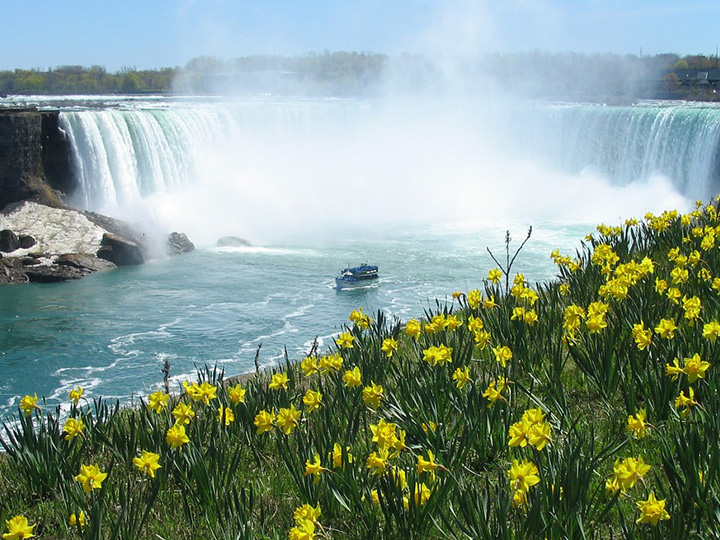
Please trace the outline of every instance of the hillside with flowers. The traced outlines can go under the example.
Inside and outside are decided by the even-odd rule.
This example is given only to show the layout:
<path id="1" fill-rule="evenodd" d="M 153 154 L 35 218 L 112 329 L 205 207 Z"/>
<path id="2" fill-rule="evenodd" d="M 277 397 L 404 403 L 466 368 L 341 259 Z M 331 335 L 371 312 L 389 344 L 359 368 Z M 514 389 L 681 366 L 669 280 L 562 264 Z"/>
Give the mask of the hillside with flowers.
<path id="1" fill-rule="evenodd" d="M 453 293 L 451 302 L 436 302 L 421 320 L 404 321 L 355 309 L 331 349 L 241 382 L 224 380 L 224 373 L 208 366 L 173 395 L 158 390 L 138 407 L 124 408 L 101 399 L 85 400 L 82 388 L 73 389 L 63 410 L 50 409 L 36 396 L 23 397 L 16 422 L 5 425 L 0 463 L 0 523 L 5 524 L 4 538 L 169 539 L 524 539 L 720 539 L 720 377 L 716 363 L 720 330 L 720 217 L 716 200 L 683 215 L 670 211 L 615 226 L 600 225 L 573 256 L 552 252 L 559 273 L 556 281 L 537 284 L 507 268 L 493 268 L 477 289 Z"/>

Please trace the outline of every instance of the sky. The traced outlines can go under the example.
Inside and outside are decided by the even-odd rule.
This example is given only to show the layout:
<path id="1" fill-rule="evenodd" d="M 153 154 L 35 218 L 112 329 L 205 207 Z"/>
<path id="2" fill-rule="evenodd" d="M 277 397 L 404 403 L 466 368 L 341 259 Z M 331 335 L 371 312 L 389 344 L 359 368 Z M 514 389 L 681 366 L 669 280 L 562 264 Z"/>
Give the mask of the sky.
<path id="1" fill-rule="evenodd" d="M 126 0 L 110 2 L 83 0 L 0 0 L 0 69 L 46 69 L 63 65 L 100 65 L 113 72 L 127 66 L 142 69 L 183 66 L 192 58 L 204 55 L 227 59 L 255 54 L 300 55 L 328 50 L 393 54 L 460 55 L 524 51 L 637 54 L 651 55 L 663 53 L 714 55 L 720 42 L 720 0 L 309 0 Z"/>

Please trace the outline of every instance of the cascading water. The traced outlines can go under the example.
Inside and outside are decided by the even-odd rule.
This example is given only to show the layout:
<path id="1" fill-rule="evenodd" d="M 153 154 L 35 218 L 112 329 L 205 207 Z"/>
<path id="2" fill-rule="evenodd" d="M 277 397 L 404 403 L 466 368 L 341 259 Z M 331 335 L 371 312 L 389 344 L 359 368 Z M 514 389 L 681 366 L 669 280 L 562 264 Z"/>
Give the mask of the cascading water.
<path id="1" fill-rule="evenodd" d="M 354 100 L 268 100 L 215 103 L 184 103 L 151 108 L 75 110 L 61 113 L 61 123 L 69 136 L 74 155 L 78 188 L 74 198 L 77 206 L 112 214 L 118 207 L 134 205 L 155 193 L 168 193 L 197 184 L 210 188 L 219 176 L 230 182 L 259 183 L 276 194 L 301 176 L 315 188 L 319 185 L 309 177 L 324 173 L 299 164 L 303 157 L 293 154 L 299 145 L 316 138 L 322 150 L 308 151 L 307 159 L 315 164 L 347 153 L 357 154 L 370 149 L 366 157 L 355 155 L 346 161 L 347 177 L 351 182 L 368 182 L 368 177 L 388 174 L 384 186 L 400 181 L 413 182 L 418 190 L 424 188 L 410 170 L 406 179 L 400 178 L 392 165 L 385 169 L 354 172 L 367 166 L 365 162 L 381 158 L 386 164 L 395 157 L 405 161 L 430 160 L 413 136 L 426 135 L 437 146 L 443 144 L 443 126 L 436 122 L 441 115 L 433 103 L 402 107 L 401 114 L 384 103 Z M 651 103 L 619 107 L 572 104 L 532 104 L 486 107 L 476 104 L 466 110 L 460 145 L 477 138 L 494 155 L 516 156 L 574 176 L 589 169 L 619 187 L 660 175 L 668 179 L 679 193 L 688 198 L 707 198 L 714 195 L 719 183 L 720 108 L 712 105 L 667 104 Z M 281 160 L 284 185 L 272 186 L 268 178 L 252 179 L 252 162 L 261 153 L 276 166 Z M 352 141 L 353 149 L 334 147 L 340 137 Z M 412 119 L 406 132 L 397 125 L 413 115 L 429 121 Z M 397 150 L 376 158 L 373 153 L 397 144 Z M 438 160 L 452 158 L 435 149 Z M 483 182 L 483 178 L 468 178 L 466 183 Z M 420 148 L 413 155 L 409 147 Z"/>
<path id="2" fill-rule="evenodd" d="M 535 127 L 521 132 L 528 136 L 530 147 L 546 152 L 553 162 L 572 172 L 578 172 L 589 166 L 607 176 L 614 184 L 626 184 L 647 179 L 653 175 L 662 175 L 670 179 L 678 191 L 690 198 L 706 198 L 714 195 L 719 186 L 720 108 L 713 105 L 648 103 L 634 106 L 563 105 L 524 109 L 527 122 Z"/>

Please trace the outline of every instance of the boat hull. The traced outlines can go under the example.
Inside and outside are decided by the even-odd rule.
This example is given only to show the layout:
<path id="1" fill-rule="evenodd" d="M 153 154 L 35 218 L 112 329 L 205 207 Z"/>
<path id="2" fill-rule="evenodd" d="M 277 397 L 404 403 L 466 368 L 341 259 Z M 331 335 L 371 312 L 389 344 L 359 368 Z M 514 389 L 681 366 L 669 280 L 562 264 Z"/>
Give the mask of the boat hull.
<path id="1" fill-rule="evenodd" d="M 371 277 L 360 279 L 349 277 L 341 277 L 335 278 L 336 289 L 341 290 L 351 289 L 355 289 L 369 286 L 374 284 L 378 282 L 379 277 L 376 275 Z"/>

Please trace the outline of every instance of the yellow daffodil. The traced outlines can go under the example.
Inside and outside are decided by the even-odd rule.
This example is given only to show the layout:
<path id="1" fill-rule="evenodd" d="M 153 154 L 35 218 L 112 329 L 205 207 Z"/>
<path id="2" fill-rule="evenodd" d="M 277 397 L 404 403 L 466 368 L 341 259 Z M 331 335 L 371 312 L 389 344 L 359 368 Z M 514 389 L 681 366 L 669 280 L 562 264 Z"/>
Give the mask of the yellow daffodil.
<path id="1" fill-rule="evenodd" d="M 40 408 L 37 404 L 38 398 L 37 394 L 34 394 L 34 396 L 26 395 L 21 399 L 19 407 L 24 412 L 26 416 L 30 416 L 34 409 L 40 410 Z"/>
<path id="2" fill-rule="evenodd" d="M 422 327 L 420 322 L 414 319 L 410 319 L 406 324 L 405 329 L 405 334 L 417 340 L 422 330 Z"/>
<path id="3" fill-rule="evenodd" d="M 162 412 L 167 405 L 169 400 L 170 395 L 165 393 L 160 390 L 156 391 L 148 396 L 148 402 L 147 406 L 151 409 L 158 413 Z"/>
<path id="4" fill-rule="evenodd" d="M 646 409 L 641 409 L 634 415 L 629 415 L 626 430 L 636 439 L 641 439 L 645 437 L 647 432 L 646 415 Z"/>
<path id="5" fill-rule="evenodd" d="M 236 405 L 245 401 L 246 389 L 242 387 L 239 383 L 238 385 L 228 387 L 228 396 L 232 404 Z"/>
<path id="6" fill-rule="evenodd" d="M 506 368 L 508 363 L 513 357 L 511 349 L 507 346 L 499 346 L 492 348 L 492 352 L 494 353 L 496 360 L 503 368 Z"/>
<path id="7" fill-rule="evenodd" d="M 378 385 L 371 381 L 371 386 L 365 387 L 362 392 L 362 396 L 364 403 L 375 409 L 379 408 L 381 399 L 384 391 L 382 386 Z"/>
<path id="8" fill-rule="evenodd" d="M 23 516 L 16 516 L 11 519 L 6 521 L 6 525 L 8 532 L 3 534 L 3 539 L 8 540 L 20 540 L 34 537 L 33 530 L 36 525 L 29 525 L 27 518 Z"/>
<path id="9" fill-rule="evenodd" d="M 79 527 L 81 528 L 85 526 L 87 522 L 87 519 L 84 511 L 80 511 L 78 514 L 74 513 L 70 515 L 68 522 L 69 527 Z"/>
<path id="10" fill-rule="evenodd" d="M 452 378 L 456 381 L 456 385 L 458 389 L 464 388 L 467 384 L 471 382 L 470 367 L 466 366 L 463 368 L 457 368 L 453 374 Z"/>
<path id="11" fill-rule="evenodd" d="M 657 527 L 659 520 L 669 520 L 670 516 L 665 508 L 666 500 L 657 500 L 653 492 L 652 491 L 649 495 L 647 500 L 641 500 L 636 503 L 640 514 L 639 518 L 635 521 L 638 523 L 646 523 Z"/>
<path id="12" fill-rule="evenodd" d="M 322 393 L 309 389 L 305 394 L 303 398 L 303 402 L 307 409 L 306 409 L 308 414 L 312 412 L 316 409 L 320 407 L 322 400 Z"/>
<path id="13" fill-rule="evenodd" d="M 68 418 L 64 425 L 63 430 L 66 434 L 64 439 L 69 440 L 79 435 L 84 436 L 83 432 L 85 427 L 84 422 L 80 419 Z"/>
<path id="14" fill-rule="evenodd" d="M 388 358 L 393 357 L 393 353 L 397 351 L 398 345 L 397 341 L 391 337 L 383 340 L 381 347 L 382 353 L 383 351 Z"/>
<path id="15" fill-rule="evenodd" d="M 227 427 L 235 420 L 234 411 L 229 407 L 225 407 L 221 404 L 218 409 L 217 420 L 223 425 Z"/>
<path id="16" fill-rule="evenodd" d="M 75 405 L 77 405 L 80 399 L 82 398 L 84 391 L 82 387 L 78 386 L 77 388 L 73 389 L 69 392 L 69 399 L 72 400 Z"/>
<path id="17" fill-rule="evenodd" d="M 354 457 L 350 452 L 350 446 L 346 446 L 344 451 L 339 443 L 334 443 L 332 458 L 333 468 L 340 468 L 343 463 L 343 457 L 346 463 L 351 463 L 354 461 Z"/>
<path id="18" fill-rule="evenodd" d="M 80 473 L 73 478 L 81 484 L 85 493 L 89 493 L 94 489 L 102 489 L 102 482 L 107 478 L 107 473 L 101 472 L 97 465 L 81 465 Z"/>
<path id="19" fill-rule="evenodd" d="M 297 410 L 292 403 L 289 408 L 280 408 L 277 415 L 276 424 L 285 434 L 290 434 L 295 428 L 299 426 L 299 422 L 301 415 L 301 411 Z"/>
<path id="20" fill-rule="evenodd" d="M 315 454 L 313 461 L 307 460 L 306 461 L 304 474 L 305 476 L 312 475 L 315 477 L 315 481 L 318 481 L 321 473 L 325 472 L 329 472 L 329 470 L 323 467 L 322 468 L 320 457 L 319 455 Z"/>
<path id="21" fill-rule="evenodd" d="M 272 375 L 271 380 L 269 384 L 269 388 L 275 390 L 283 389 L 287 390 L 288 386 L 289 378 L 286 373 L 277 373 Z"/>
<path id="22" fill-rule="evenodd" d="M 362 385 L 362 380 L 361 373 L 359 367 L 355 366 L 352 370 L 348 370 L 344 373 L 343 377 L 343 381 L 346 387 L 358 387 Z"/>
<path id="23" fill-rule="evenodd" d="M 336 342 L 339 347 L 343 349 L 349 349 L 354 348 L 354 343 L 355 337 L 348 332 L 344 332 L 346 333 L 341 333 L 339 337 L 337 338 Z"/>
<path id="24" fill-rule="evenodd" d="M 180 448 L 184 444 L 188 443 L 189 439 L 186 434 L 184 425 L 175 424 L 167 430 L 166 435 L 166 442 L 174 448 Z"/>
<path id="25" fill-rule="evenodd" d="M 256 428 L 256 432 L 258 435 L 263 433 L 268 432 L 274 427 L 275 417 L 276 419 L 274 412 L 270 412 L 262 410 L 258 412 L 254 419 L 254 424 Z"/>
<path id="26" fill-rule="evenodd" d="M 186 403 L 178 403 L 172 412 L 174 418 L 176 423 L 181 425 L 188 424 L 195 415 L 191 405 Z"/>
<path id="27" fill-rule="evenodd" d="M 133 458 L 133 462 L 140 472 L 154 478 L 155 476 L 155 471 L 162 467 L 159 463 L 160 456 L 155 453 L 143 450 L 140 457 Z"/>

